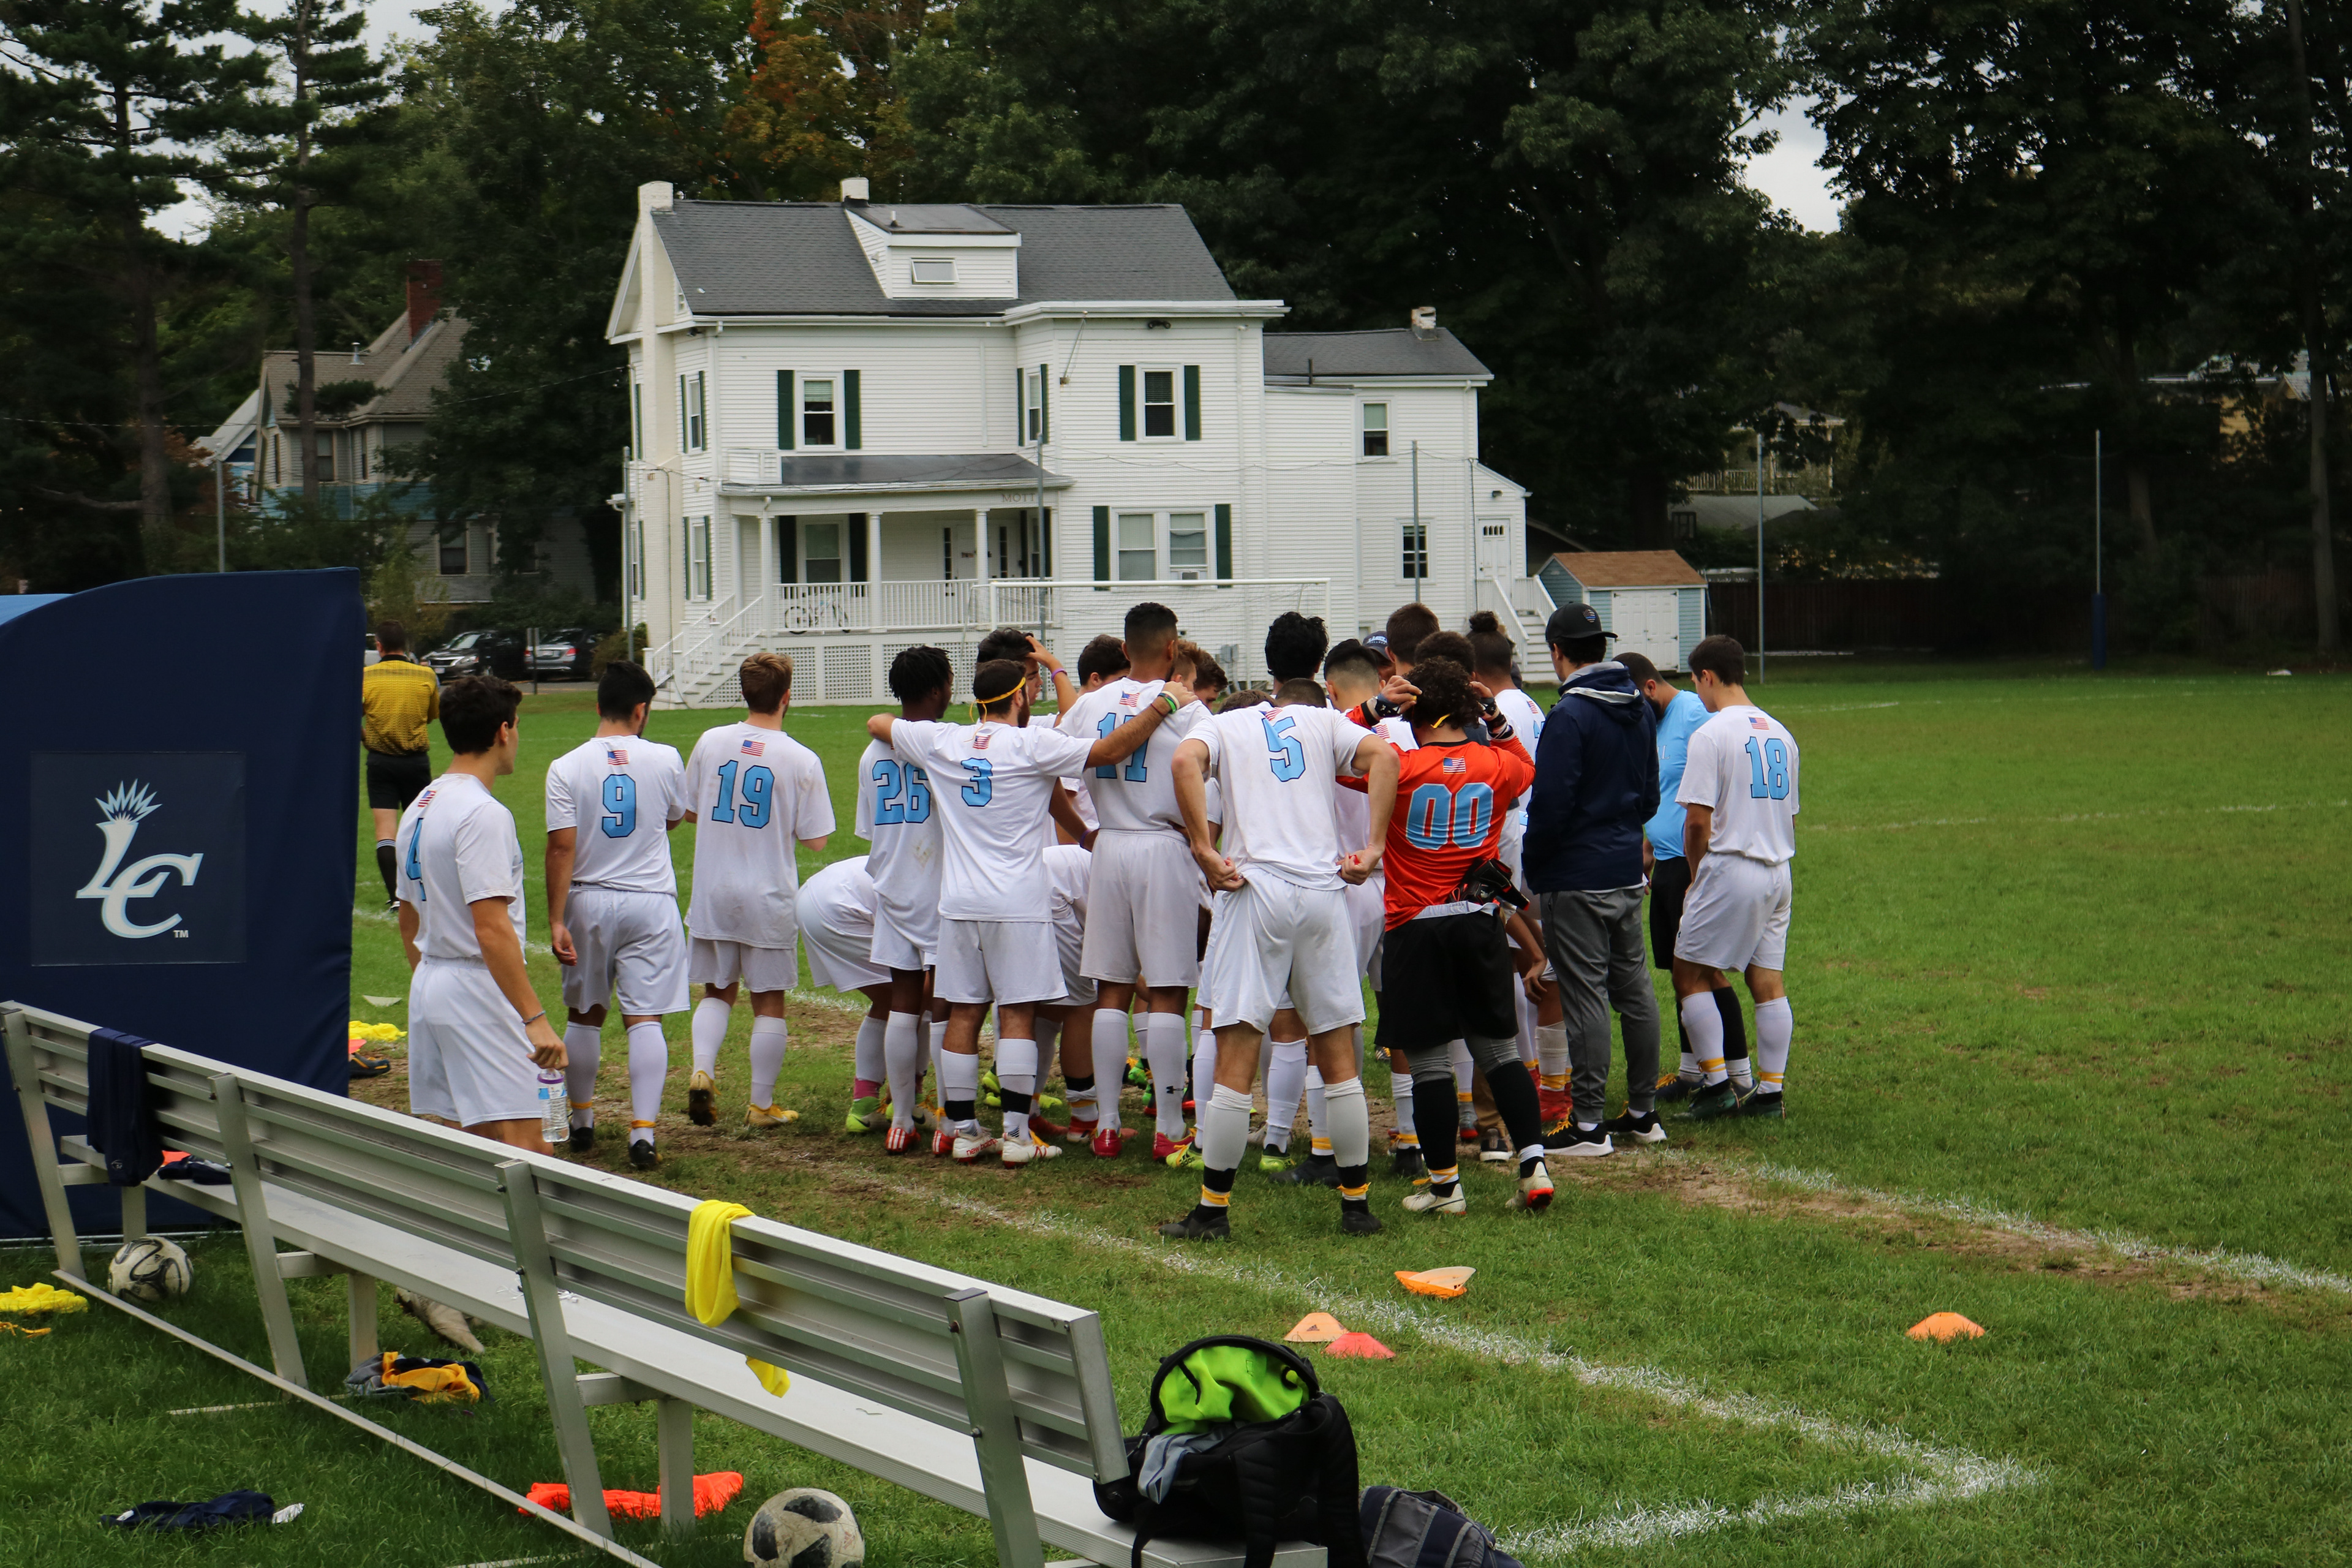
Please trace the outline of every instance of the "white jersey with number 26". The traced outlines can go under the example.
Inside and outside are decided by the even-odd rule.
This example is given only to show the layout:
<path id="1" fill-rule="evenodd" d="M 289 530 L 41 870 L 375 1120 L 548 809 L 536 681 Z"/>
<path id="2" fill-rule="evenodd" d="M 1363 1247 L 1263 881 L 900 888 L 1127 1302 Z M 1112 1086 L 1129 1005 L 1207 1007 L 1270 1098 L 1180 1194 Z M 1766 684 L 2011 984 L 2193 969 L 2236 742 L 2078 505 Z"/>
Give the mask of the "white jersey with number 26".
<path id="1" fill-rule="evenodd" d="M 1794 857 L 1793 821 L 1799 810 L 1799 755 L 1796 742 L 1780 722 L 1752 705 L 1721 709 L 1691 734 L 1685 769 L 1676 797 L 1678 804 L 1706 805 L 1713 811 L 1707 852 L 1736 854 L 1774 866 L 1787 862 Z"/>

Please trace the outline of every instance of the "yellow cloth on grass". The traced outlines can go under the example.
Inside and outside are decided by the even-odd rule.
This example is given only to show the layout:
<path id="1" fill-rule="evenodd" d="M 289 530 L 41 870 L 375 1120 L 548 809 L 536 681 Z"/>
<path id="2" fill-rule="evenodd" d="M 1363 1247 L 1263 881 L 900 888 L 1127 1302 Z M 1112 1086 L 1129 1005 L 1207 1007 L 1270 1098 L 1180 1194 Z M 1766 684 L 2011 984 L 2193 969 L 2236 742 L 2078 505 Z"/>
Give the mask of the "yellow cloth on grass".
<path id="1" fill-rule="evenodd" d="M 68 1312 L 86 1310 L 87 1298 L 42 1282 L 16 1288 L 0 1294 L 0 1314 L 22 1314 L 55 1311 Z"/>
<path id="2" fill-rule="evenodd" d="M 348 1038 L 352 1041 L 396 1042 L 402 1039 L 404 1034 L 397 1026 L 390 1023 L 370 1023 L 362 1020 L 353 1019 L 349 1021 Z"/>
<path id="3" fill-rule="evenodd" d="M 740 1302 L 733 1284 L 730 1226 L 735 1219 L 752 1216 L 748 1207 L 719 1200 L 707 1200 L 698 1205 L 690 1215 L 684 1298 L 686 1305 L 705 1326 L 718 1326 L 735 1311 Z M 790 1387 L 789 1373 L 769 1363 L 747 1356 L 746 1363 L 770 1394 L 782 1397 Z"/>

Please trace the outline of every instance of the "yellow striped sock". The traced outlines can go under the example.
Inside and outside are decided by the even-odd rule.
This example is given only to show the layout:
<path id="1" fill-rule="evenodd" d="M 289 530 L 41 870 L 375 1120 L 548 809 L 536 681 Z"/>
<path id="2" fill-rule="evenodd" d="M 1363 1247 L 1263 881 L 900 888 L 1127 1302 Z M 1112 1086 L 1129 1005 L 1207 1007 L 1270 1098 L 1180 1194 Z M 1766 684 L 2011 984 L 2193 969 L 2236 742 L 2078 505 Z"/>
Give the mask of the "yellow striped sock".
<path id="1" fill-rule="evenodd" d="M 1365 1201 L 1369 1191 L 1369 1183 L 1352 1187 L 1343 1185 L 1339 1189 L 1339 1194 L 1344 1201 Z"/>
<path id="2" fill-rule="evenodd" d="M 1332 1152 L 1332 1142 L 1328 1137 L 1315 1137 L 1310 1140 L 1312 1153 L 1318 1156 L 1330 1156 Z"/>
<path id="3" fill-rule="evenodd" d="M 1203 1206 L 1221 1209 L 1229 1207 L 1230 1193 L 1215 1192 L 1204 1185 L 1202 1189 L 1200 1201 Z"/>

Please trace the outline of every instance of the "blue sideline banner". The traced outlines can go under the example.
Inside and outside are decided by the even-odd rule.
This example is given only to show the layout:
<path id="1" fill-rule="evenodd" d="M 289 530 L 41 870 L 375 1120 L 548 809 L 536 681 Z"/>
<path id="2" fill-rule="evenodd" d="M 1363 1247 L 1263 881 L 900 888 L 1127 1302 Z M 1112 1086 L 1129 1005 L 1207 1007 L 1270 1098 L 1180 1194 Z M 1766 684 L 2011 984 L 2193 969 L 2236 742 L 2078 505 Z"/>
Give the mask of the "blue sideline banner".
<path id="1" fill-rule="evenodd" d="M 0 624 L 0 708 L 10 715 L 0 773 L 0 999 L 23 1002 L 337 1093 L 345 1093 L 363 614 L 355 570 L 150 577 L 72 595 Z M 0 1237 L 46 1234 L 20 1117 L 0 1117 Z M 98 1235 L 120 1228 L 117 1199 L 104 1187 L 68 1188 L 78 1227 Z M 159 1197 L 151 1204 L 150 1226 L 165 1228 L 212 1223 L 202 1212 Z M 225 633 L 236 640 L 234 658 L 207 657 L 201 647 Z"/>

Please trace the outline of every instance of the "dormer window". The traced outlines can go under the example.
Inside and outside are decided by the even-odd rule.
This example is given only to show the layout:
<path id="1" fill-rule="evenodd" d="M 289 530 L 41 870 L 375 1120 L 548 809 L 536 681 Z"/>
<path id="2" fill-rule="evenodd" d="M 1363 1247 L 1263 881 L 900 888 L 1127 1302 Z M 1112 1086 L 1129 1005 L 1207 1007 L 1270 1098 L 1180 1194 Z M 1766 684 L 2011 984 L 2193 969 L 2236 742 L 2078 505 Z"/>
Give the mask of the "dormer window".
<path id="1" fill-rule="evenodd" d="M 911 280 L 918 284 L 953 285 L 956 280 L 955 262 L 953 258 L 916 258 L 911 262 Z"/>

